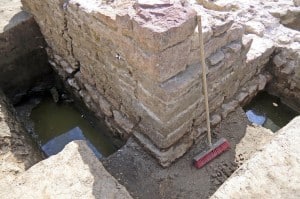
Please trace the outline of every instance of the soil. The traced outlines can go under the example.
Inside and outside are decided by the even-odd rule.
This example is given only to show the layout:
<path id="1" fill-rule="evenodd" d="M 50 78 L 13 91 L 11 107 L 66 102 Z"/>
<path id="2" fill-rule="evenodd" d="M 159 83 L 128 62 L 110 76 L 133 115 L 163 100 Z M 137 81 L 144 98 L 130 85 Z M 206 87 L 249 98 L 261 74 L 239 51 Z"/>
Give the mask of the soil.
<path id="1" fill-rule="evenodd" d="M 16 114 L 11 105 L 0 89 L 0 187 L 4 184 L 10 183 L 11 180 L 17 175 L 23 172 L 29 168 L 36 163 L 42 160 L 43 156 L 38 149 L 37 145 L 32 141 L 30 137 L 17 118 Z"/>
<path id="2" fill-rule="evenodd" d="M 124 185 L 134 198 L 152 199 L 155 198 L 198 198 L 207 198 L 213 194 L 217 189 L 251 154 L 247 154 L 247 150 L 253 153 L 259 144 L 261 138 L 265 134 L 259 134 L 262 136 L 245 136 L 245 135 L 250 126 L 252 130 L 256 127 L 251 127 L 242 108 L 238 108 L 235 112 L 232 113 L 213 130 L 214 136 L 213 142 L 223 136 L 231 143 L 231 149 L 221 155 L 201 169 L 197 170 L 192 164 L 193 157 L 201 152 L 205 149 L 206 143 L 205 139 L 194 145 L 183 157 L 167 168 L 161 168 L 153 157 L 147 154 L 136 142 L 133 138 L 129 139 L 126 145 L 117 152 L 101 162 L 106 168 L 120 183 Z M 238 148 L 242 149 L 243 154 L 237 154 L 236 147 L 238 143 Z M 242 141 L 244 137 L 248 137 L 246 142 Z"/>

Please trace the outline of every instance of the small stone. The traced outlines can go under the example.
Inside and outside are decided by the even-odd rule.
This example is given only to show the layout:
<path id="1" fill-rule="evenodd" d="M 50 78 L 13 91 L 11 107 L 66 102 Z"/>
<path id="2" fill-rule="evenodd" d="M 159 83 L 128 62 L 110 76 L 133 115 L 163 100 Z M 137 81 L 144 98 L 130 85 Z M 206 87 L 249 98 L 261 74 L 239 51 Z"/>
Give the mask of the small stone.
<path id="1" fill-rule="evenodd" d="M 300 0 L 293 0 L 295 6 L 298 6 L 296 7 L 300 6 Z"/>
<path id="2" fill-rule="evenodd" d="M 278 42 L 282 44 L 287 44 L 291 43 L 291 38 L 287 35 L 280 35 L 278 38 Z"/>
<path id="3" fill-rule="evenodd" d="M 236 98 L 239 103 L 242 104 L 243 104 L 249 95 L 249 94 L 245 92 L 242 92 L 238 94 Z"/>
<path id="4" fill-rule="evenodd" d="M 214 36 L 218 36 L 227 31 L 232 25 L 234 21 L 231 19 L 227 20 L 226 22 L 222 22 L 224 21 L 218 23 L 217 21 L 216 23 L 215 26 L 214 24 L 212 28 Z"/>
<path id="5" fill-rule="evenodd" d="M 218 114 L 216 114 L 212 116 L 210 122 L 211 126 L 213 127 L 220 123 L 221 121 L 221 116 Z"/>
<path id="6" fill-rule="evenodd" d="M 264 34 L 265 27 L 264 26 L 261 22 L 253 21 L 248 21 L 245 25 L 246 33 L 255 34 L 258 36 L 262 37 Z"/>
<path id="7" fill-rule="evenodd" d="M 236 42 L 232 42 L 231 44 L 227 45 L 227 48 L 231 50 L 232 52 L 236 53 L 240 51 L 242 46 L 241 44 Z"/>
<path id="8" fill-rule="evenodd" d="M 280 71 L 283 73 L 287 75 L 293 74 L 292 73 L 294 70 L 294 65 L 292 64 L 288 64 Z"/>
<path id="9" fill-rule="evenodd" d="M 274 102 L 271 104 L 275 107 L 278 107 L 278 104 Z"/>
<path id="10" fill-rule="evenodd" d="M 59 100 L 59 94 L 56 88 L 54 87 L 53 86 L 50 90 L 50 92 L 52 96 L 54 102 L 57 103 Z"/>
<path id="11" fill-rule="evenodd" d="M 55 54 L 54 53 L 54 58 L 56 62 L 60 62 L 62 59 L 59 55 Z"/>
<path id="12" fill-rule="evenodd" d="M 61 62 L 60 60 L 60 65 L 65 69 L 70 67 L 70 66 L 66 61 L 62 60 Z"/>
<path id="13" fill-rule="evenodd" d="M 48 63 L 55 68 L 57 67 L 57 65 L 54 61 L 50 60 L 48 60 Z"/>
<path id="14" fill-rule="evenodd" d="M 215 174 L 214 172 L 211 176 L 213 177 L 211 178 L 216 178 L 217 176 L 216 172 Z"/>
<path id="15" fill-rule="evenodd" d="M 273 58 L 273 62 L 277 68 L 278 67 L 279 67 L 286 63 L 286 60 L 285 59 L 281 59 L 283 58 L 279 55 L 277 55 Z"/>
<path id="16" fill-rule="evenodd" d="M 171 6 L 172 4 L 170 0 L 137 0 L 136 5 L 137 5 L 143 8 L 156 8 L 168 6 Z"/>
<path id="17" fill-rule="evenodd" d="M 249 94 L 251 95 L 257 91 L 258 87 L 257 85 L 253 85 L 249 87 Z"/>
<path id="18" fill-rule="evenodd" d="M 253 61 L 256 60 L 263 60 L 271 55 L 275 48 L 274 42 L 270 39 L 265 38 L 261 38 L 253 34 L 250 35 L 250 37 L 253 38 L 253 43 L 252 41 L 251 47 L 248 53 L 247 54 L 247 61 L 248 63 Z"/>
<path id="19" fill-rule="evenodd" d="M 69 85 L 79 91 L 80 89 L 80 88 L 75 79 L 73 78 L 69 78 L 67 81 Z"/>
<path id="20" fill-rule="evenodd" d="M 86 91 L 82 90 L 81 91 L 80 89 L 79 94 L 83 99 L 83 101 L 87 104 L 85 105 L 90 106 L 91 102 L 91 98 Z"/>
<path id="21" fill-rule="evenodd" d="M 65 70 L 68 74 L 72 74 L 75 70 L 74 69 L 70 67 L 66 67 Z"/>
<path id="22" fill-rule="evenodd" d="M 242 46 L 245 51 L 248 51 L 250 48 L 253 41 L 253 38 L 250 36 L 244 35 L 242 38 Z"/>
<path id="23" fill-rule="evenodd" d="M 259 80 L 258 89 L 260 91 L 264 89 L 267 83 L 267 78 L 263 75 L 260 74 L 259 76 Z"/>
<path id="24" fill-rule="evenodd" d="M 208 63 L 212 66 L 217 64 L 221 62 L 225 57 L 224 53 L 220 50 L 208 58 Z"/>

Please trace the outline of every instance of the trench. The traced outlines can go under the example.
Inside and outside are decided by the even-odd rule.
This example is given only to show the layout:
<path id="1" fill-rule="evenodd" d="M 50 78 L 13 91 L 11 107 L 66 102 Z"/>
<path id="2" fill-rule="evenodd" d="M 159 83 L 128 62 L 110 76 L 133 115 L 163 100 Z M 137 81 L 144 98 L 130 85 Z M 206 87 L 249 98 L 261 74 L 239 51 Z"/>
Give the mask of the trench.
<path id="1" fill-rule="evenodd" d="M 105 158 L 112 154 L 124 145 L 124 142 L 118 137 L 114 137 L 113 134 L 103 121 L 96 118 L 93 112 L 92 112 L 77 98 L 66 89 L 56 73 L 52 72 L 47 78 L 48 82 L 40 82 L 36 87 L 31 89 L 31 92 L 27 92 L 15 106 L 18 116 L 21 121 L 34 140 L 38 145 L 46 157 L 57 154 L 59 152 L 70 142 L 74 140 L 86 140 L 89 146 L 98 158 Z M 51 90 L 56 90 L 59 101 L 55 101 L 53 94 Z M 47 86 L 42 86 L 47 83 Z"/>
<path id="2" fill-rule="evenodd" d="M 47 150 L 46 147 L 49 142 L 54 139 L 52 146 L 56 151 L 61 149 L 60 143 L 65 145 L 67 141 L 77 139 L 87 139 L 89 143 L 90 143 L 96 148 L 95 154 L 99 157 L 104 156 L 106 157 L 115 152 L 117 148 L 112 143 L 112 142 L 108 136 L 106 136 L 109 132 L 103 133 L 106 131 L 108 131 L 104 124 L 99 121 L 92 122 L 91 118 L 81 111 L 76 108 L 74 104 L 66 103 L 62 103 L 58 104 L 53 101 L 51 97 L 45 97 L 32 111 L 30 116 L 34 123 L 34 127 L 37 137 L 41 144 L 43 151 Z M 71 130 L 78 127 L 82 132 L 79 131 Z M 67 137 L 59 137 L 68 132 Z M 65 139 L 65 141 L 60 139 Z"/>
<path id="3" fill-rule="evenodd" d="M 299 113 L 292 109 L 287 105 L 285 104 L 277 97 L 269 94 L 265 91 L 259 93 L 253 98 L 251 102 L 244 107 L 248 120 L 253 123 L 257 125 L 260 125 L 274 132 L 278 131 L 280 129 L 290 122 L 293 118 L 300 114 Z"/>

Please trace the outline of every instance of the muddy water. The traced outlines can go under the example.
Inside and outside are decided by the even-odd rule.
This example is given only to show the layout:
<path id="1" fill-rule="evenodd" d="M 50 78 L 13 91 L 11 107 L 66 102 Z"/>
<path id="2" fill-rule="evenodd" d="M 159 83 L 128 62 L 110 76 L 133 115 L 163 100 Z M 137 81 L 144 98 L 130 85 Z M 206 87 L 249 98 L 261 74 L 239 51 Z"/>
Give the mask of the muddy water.
<path id="1" fill-rule="evenodd" d="M 80 128 L 86 138 L 94 145 L 98 152 L 104 156 L 107 156 L 115 152 L 117 149 L 112 143 L 111 139 L 105 134 L 108 130 L 104 125 L 99 122 L 95 123 L 90 122 L 85 118 L 89 116 L 87 116 L 80 111 L 75 108 L 73 104 L 63 103 L 57 104 L 53 102 L 52 98 L 49 97 L 42 100 L 41 103 L 34 108 L 31 113 L 31 118 L 34 123 L 34 130 L 37 135 L 37 139 L 42 146 L 52 139 L 67 132 L 68 131 L 76 127 Z"/>
<path id="2" fill-rule="evenodd" d="M 244 107 L 244 109 L 250 122 L 255 123 L 271 130 L 275 132 L 284 126 L 295 117 L 299 114 L 281 102 L 279 98 L 270 95 L 266 92 L 260 92 L 251 102 L 251 103 Z"/>

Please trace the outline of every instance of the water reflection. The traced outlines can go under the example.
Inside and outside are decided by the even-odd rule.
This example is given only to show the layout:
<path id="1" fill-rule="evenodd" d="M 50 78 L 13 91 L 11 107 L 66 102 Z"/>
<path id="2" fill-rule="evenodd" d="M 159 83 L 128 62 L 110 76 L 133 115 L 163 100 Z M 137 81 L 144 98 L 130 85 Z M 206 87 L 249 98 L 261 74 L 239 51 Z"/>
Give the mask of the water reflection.
<path id="1" fill-rule="evenodd" d="M 260 125 L 273 131 L 274 132 L 278 131 L 278 130 L 284 126 L 295 117 L 299 114 L 281 102 L 279 98 L 270 95 L 266 92 L 261 92 L 252 100 L 250 104 L 244 107 L 247 117 L 249 121 L 255 124 Z"/>
<path id="2" fill-rule="evenodd" d="M 31 114 L 31 118 L 34 122 L 34 130 L 37 135 L 37 138 L 43 148 L 47 149 L 46 153 L 52 154 L 65 145 L 70 141 L 77 139 L 82 139 L 87 140 L 96 148 L 99 153 L 98 156 L 107 156 L 111 154 L 118 149 L 113 145 L 112 140 L 108 137 L 109 131 L 100 121 L 96 123 L 92 123 L 87 120 L 84 114 L 80 112 L 71 104 L 66 103 L 56 104 L 50 97 L 43 100 L 37 107 L 32 110 Z M 49 147 L 53 148 L 51 153 Z M 75 130 L 70 131 L 70 130 L 75 128 Z M 80 128 L 76 130 L 76 127 Z"/>

